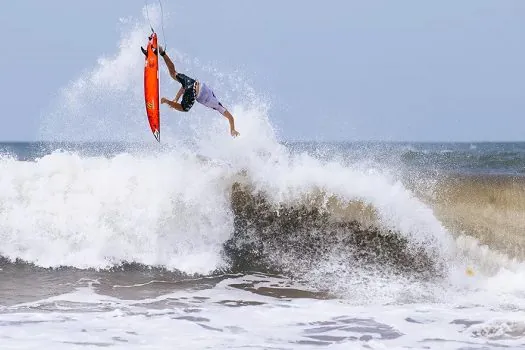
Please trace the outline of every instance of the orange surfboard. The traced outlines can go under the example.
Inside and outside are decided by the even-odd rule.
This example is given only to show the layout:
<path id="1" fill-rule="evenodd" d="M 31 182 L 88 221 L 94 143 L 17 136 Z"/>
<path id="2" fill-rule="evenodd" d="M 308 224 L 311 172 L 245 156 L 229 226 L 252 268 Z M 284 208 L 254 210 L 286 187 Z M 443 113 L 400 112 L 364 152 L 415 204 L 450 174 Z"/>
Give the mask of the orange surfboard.
<path id="1" fill-rule="evenodd" d="M 146 112 L 151 130 L 157 141 L 160 142 L 160 120 L 159 97 L 159 81 L 157 36 L 155 32 L 154 32 L 149 38 L 147 49 L 141 48 L 145 56 L 144 77 L 144 88 Z"/>

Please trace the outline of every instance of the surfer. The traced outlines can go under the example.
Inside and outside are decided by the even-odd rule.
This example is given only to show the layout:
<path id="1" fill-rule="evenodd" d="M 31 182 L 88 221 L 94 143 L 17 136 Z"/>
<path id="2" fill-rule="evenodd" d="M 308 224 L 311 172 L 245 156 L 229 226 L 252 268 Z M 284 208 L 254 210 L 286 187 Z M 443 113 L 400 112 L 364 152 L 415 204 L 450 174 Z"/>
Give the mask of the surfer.
<path id="1" fill-rule="evenodd" d="M 230 112 L 220 103 L 211 89 L 205 84 L 176 71 L 174 64 L 161 46 L 159 46 L 159 53 L 163 58 L 168 69 L 171 77 L 182 85 L 173 101 L 163 97 L 160 103 L 169 105 L 170 107 L 182 112 L 186 112 L 191 109 L 195 101 L 200 103 L 221 113 L 224 117 L 228 119 L 230 126 L 230 133 L 234 138 L 240 134 L 235 130 L 234 119 Z M 182 99 L 180 103 L 178 101 L 182 95 Z"/>

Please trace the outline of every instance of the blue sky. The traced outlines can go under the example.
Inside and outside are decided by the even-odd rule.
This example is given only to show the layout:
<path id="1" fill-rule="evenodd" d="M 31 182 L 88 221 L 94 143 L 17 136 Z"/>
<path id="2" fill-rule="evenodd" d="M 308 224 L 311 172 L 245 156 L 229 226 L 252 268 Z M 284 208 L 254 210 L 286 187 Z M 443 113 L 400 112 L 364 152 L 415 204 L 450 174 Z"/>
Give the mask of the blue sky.
<path id="1" fill-rule="evenodd" d="M 498 141 L 524 140 L 525 129 L 525 0 L 401 1 L 376 0 L 372 1 L 328 0 L 322 2 L 269 0 L 261 1 L 232 0 L 172 1 L 164 0 L 164 9 L 170 16 L 166 24 L 168 45 L 204 62 L 212 62 L 219 72 L 241 72 L 257 91 L 271 98 L 270 119 L 284 139 L 321 140 Z M 124 0 L 104 1 L 19 0 L 4 3 L 0 15 L 0 29 L 5 38 L 4 54 L 0 56 L 1 98 L 5 125 L 0 130 L 0 140 L 35 140 L 43 111 L 56 99 L 59 90 L 95 64 L 100 55 L 113 53 L 120 36 L 118 26 L 120 17 L 140 17 L 144 1 Z"/>

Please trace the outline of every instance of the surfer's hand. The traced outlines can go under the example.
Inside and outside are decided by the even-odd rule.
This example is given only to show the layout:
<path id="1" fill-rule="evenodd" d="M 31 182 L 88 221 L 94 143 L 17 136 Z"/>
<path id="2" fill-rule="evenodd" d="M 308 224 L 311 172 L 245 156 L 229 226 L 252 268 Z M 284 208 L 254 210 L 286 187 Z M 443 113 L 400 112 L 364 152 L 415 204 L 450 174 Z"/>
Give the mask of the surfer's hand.
<path id="1" fill-rule="evenodd" d="M 164 56 L 166 53 L 164 49 L 160 44 L 159 47 L 159 54 L 162 56 Z"/>
<path id="2" fill-rule="evenodd" d="M 231 135 L 234 137 L 236 137 L 240 135 L 240 133 L 233 129 L 231 131 Z"/>

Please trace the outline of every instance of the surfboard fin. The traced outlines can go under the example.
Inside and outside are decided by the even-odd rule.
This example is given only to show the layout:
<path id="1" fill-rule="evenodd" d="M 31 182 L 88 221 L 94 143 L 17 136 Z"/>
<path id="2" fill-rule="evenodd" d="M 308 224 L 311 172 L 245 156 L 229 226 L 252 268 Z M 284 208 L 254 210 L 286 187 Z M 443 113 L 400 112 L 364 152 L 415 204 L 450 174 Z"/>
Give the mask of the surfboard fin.
<path id="1" fill-rule="evenodd" d="M 156 137 L 156 139 L 160 144 L 160 133 L 158 129 L 157 129 L 153 132 L 155 139 Z"/>

